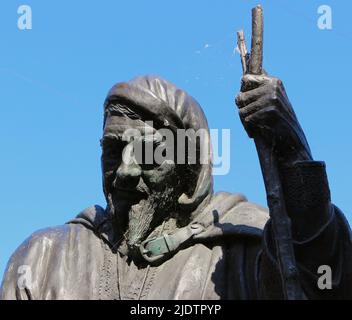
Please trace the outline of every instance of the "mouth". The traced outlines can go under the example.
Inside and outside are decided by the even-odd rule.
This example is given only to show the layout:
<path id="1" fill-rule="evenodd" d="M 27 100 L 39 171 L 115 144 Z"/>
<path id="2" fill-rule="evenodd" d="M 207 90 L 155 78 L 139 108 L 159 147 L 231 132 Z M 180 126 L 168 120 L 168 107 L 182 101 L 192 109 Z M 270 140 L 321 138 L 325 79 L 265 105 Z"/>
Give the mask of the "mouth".
<path id="1" fill-rule="evenodd" d="M 138 201 L 142 199 L 146 199 L 148 196 L 149 195 L 145 192 L 140 191 L 135 189 L 117 188 L 115 188 L 115 192 L 117 199 L 131 200 Z"/>

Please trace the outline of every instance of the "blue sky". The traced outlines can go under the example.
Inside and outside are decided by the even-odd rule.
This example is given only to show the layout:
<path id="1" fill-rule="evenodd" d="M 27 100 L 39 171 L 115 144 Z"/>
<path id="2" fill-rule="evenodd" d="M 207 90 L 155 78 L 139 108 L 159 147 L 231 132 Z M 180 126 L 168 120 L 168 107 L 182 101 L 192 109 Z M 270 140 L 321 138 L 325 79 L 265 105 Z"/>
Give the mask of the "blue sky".
<path id="1" fill-rule="evenodd" d="M 258 1 L 241 0 L 233 1 L 180 0 L 176 2 L 131 0 L 127 1 L 108 0 L 94 1 L 82 1 L 2 0 L 0 6 L 0 37 L 1 41 L 0 66 L 0 148 L 0 200 L 0 275 L 3 273 L 7 260 L 19 244 L 35 230 L 64 223 L 85 208 L 94 204 L 104 205 L 101 183 L 99 140 L 102 128 L 102 104 L 108 90 L 114 83 L 144 74 L 158 74 L 186 90 L 200 102 L 207 116 L 211 128 L 231 128 L 231 169 L 228 175 L 215 177 L 215 189 L 244 193 L 250 201 L 265 205 L 265 193 L 254 145 L 242 129 L 233 100 L 239 88 L 241 68 L 238 54 L 234 54 L 236 29 L 245 28 L 248 41 L 250 37 L 251 9 Z M 349 182 L 352 176 L 351 116 L 352 107 L 349 101 L 352 47 L 351 1 L 266 0 L 262 2 L 265 13 L 264 65 L 268 73 L 280 77 L 284 82 L 289 96 L 307 136 L 315 159 L 326 161 L 333 200 L 352 222 Z M 31 5 L 33 15 L 33 30 L 20 31 L 17 27 L 17 8 L 23 4 Z M 317 25 L 319 5 L 327 4 L 332 8 L 333 30 L 320 30 Z"/>

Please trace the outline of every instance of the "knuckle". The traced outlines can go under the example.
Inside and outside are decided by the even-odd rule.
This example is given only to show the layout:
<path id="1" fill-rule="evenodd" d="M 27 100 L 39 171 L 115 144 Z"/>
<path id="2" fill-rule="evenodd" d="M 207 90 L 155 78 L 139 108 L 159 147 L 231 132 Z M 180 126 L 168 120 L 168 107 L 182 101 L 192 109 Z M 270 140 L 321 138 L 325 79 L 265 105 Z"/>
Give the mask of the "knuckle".
<path id="1" fill-rule="evenodd" d="M 266 112 L 269 114 L 272 114 L 277 113 L 277 109 L 276 106 L 270 106 L 266 108 Z"/>
<path id="2" fill-rule="evenodd" d="M 244 118 L 244 121 L 247 125 L 251 123 L 252 117 L 250 116 L 248 116 Z"/>
<path id="3" fill-rule="evenodd" d="M 277 91 L 279 87 L 279 86 L 277 81 L 273 81 L 272 83 L 272 87 L 274 91 Z"/>
<path id="4" fill-rule="evenodd" d="M 239 94 L 235 97 L 235 103 L 238 105 L 240 105 L 242 101 L 242 94 L 241 93 Z"/>
<path id="5" fill-rule="evenodd" d="M 242 87 L 246 85 L 248 82 L 247 76 L 246 75 L 242 77 L 241 81 L 241 85 Z"/>
<path id="6" fill-rule="evenodd" d="M 276 82 L 272 83 L 271 83 L 268 92 L 269 90 L 269 99 L 272 101 L 278 101 L 280 94 L 280 88 Z"/>
<path id="7" fill-rule="evenodd" d="M 276 103 L 280 102 L 279 101 L 279 97 L 277 92 L 275 91 L 274 91 L 271 96 L 271 102 Z"/>
<path id="8" fill-rule="evenodd" d="M 245 111 L 241 109 L 240 111 L 239 109 L 239 113 L 238 111 L 240 118 L 244 118 L 245 116 Z"/>
<path id="9" fill-rule="evenodd" d="M 274 81 L 273 81 L 275 89 L 277 90 L 281 90 L 279 89 L 281 88 L 283 84 L 281 80 L 278 78 L 274 78 Z"/>
<path id="10" fill-rule="evenodd" d="M 245 107 L 245 108 L 240 109 L 239 112 L 240 117 L 244 118 L 245 117 L 248 115 L 248 108 Z"/>

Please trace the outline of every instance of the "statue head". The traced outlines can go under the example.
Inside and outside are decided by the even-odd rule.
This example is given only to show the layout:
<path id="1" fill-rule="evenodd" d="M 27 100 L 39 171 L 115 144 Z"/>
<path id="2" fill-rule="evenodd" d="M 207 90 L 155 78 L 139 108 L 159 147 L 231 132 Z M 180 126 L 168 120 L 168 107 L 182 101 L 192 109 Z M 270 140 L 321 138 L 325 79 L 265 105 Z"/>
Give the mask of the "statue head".
<path id="1" fill-rule="evenodd" d="M 117 84 L 110 89 L 104 104 L 104 128 L 102 140 L 102 160 L 103 186 L 109 212 L 113 215 L 120 233 L 125 235 L 128 248 L 132 251 L 151 233 L 166 222 L 173 221 L 176 226 L 188 223 L 201 204 L 207 202 L 212 193 L 211 152 L 208 127 L 205 115 L 197 102 L 185 92 L 172 84 L 158 77 L 146 76 L 136 78 L 128 82 Z"/>

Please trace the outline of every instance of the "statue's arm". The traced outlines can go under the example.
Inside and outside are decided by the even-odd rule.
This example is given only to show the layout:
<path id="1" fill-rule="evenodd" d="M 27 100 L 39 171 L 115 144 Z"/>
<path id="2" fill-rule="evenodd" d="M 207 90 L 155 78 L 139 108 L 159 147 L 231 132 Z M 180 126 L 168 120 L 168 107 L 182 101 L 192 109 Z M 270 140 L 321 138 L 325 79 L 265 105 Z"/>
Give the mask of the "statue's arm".
<path id="1" fill-rule="evenodd" d="M 351 252 L 350 233 L 349 227 L 341 212 L 331 203 L 329 186 L 324 162 L 314 161 L 305 136 L 287 96 L 283 84 L 279 79 L 263 75 L 245 75 L 242 80 L 241 92 L 236 99 L 241 120 L 246 130 L 251 137 L 259 135 L 267 143 L 267 147 L 274 150 L 278 161 L 278 168 L 280 175 L 287 212 L 291 220 L 293 241 L 296 260 L 300 273 L 300 279 L 308 298 L 330 297 L 351 298 L 352 281 L 350 275 L 351 265 L 349 258 Z M 265 237 L 264 248 L 261 263 L 261 282 L 266 283 L 263 287 L 268 291 L 275 276 L 278 259 L 275 252 L 275 234 L 270 221 L 265 230 Z M 318 280 L 321 275 L 317 272 L 320 266 L 330 266 L 332 273 L 332 279 L 333 289 L 320 290 L 318 286 Z"/>
<path id="2" fill-rule="evenodd" d="M 352 299 L 352 269 L 351 256 L 352 250 L 349 226 L 342 212 L 331 203 L 328 183 L 324 163 L 310 161 L 298 163 L 282 175 L 283 186 L 287 211 L 291 219 L 294 251 L 301 285 L 308 299 Z M 261 264 L 261 271 L 260 284 L 264 289 L 261 295 L 271 297 L 273 279 L 278 273 L 278 258 L 276 253 L 274 240 L 276 236 L 270 220 L 264 231 L 264 240 Z M 276 277 L 277 284 L 282 279 Z M 276 292 L 281 288 L 275 288 Z M 279 296 L 278 291 L 274 295 Z"/>
<path id="3" fill-rule="evenodd" d="M 30 299 L 30 288 L 30 280 L 28 276 L 30 277 L 30 267 L 25 263 L 25 258 L 27 251 L 28 243 L 27 239 L 13 254 L 8 262 L 6 269 L 4 273 L 0 289 L 0 300 L 26 300 Z"/>

